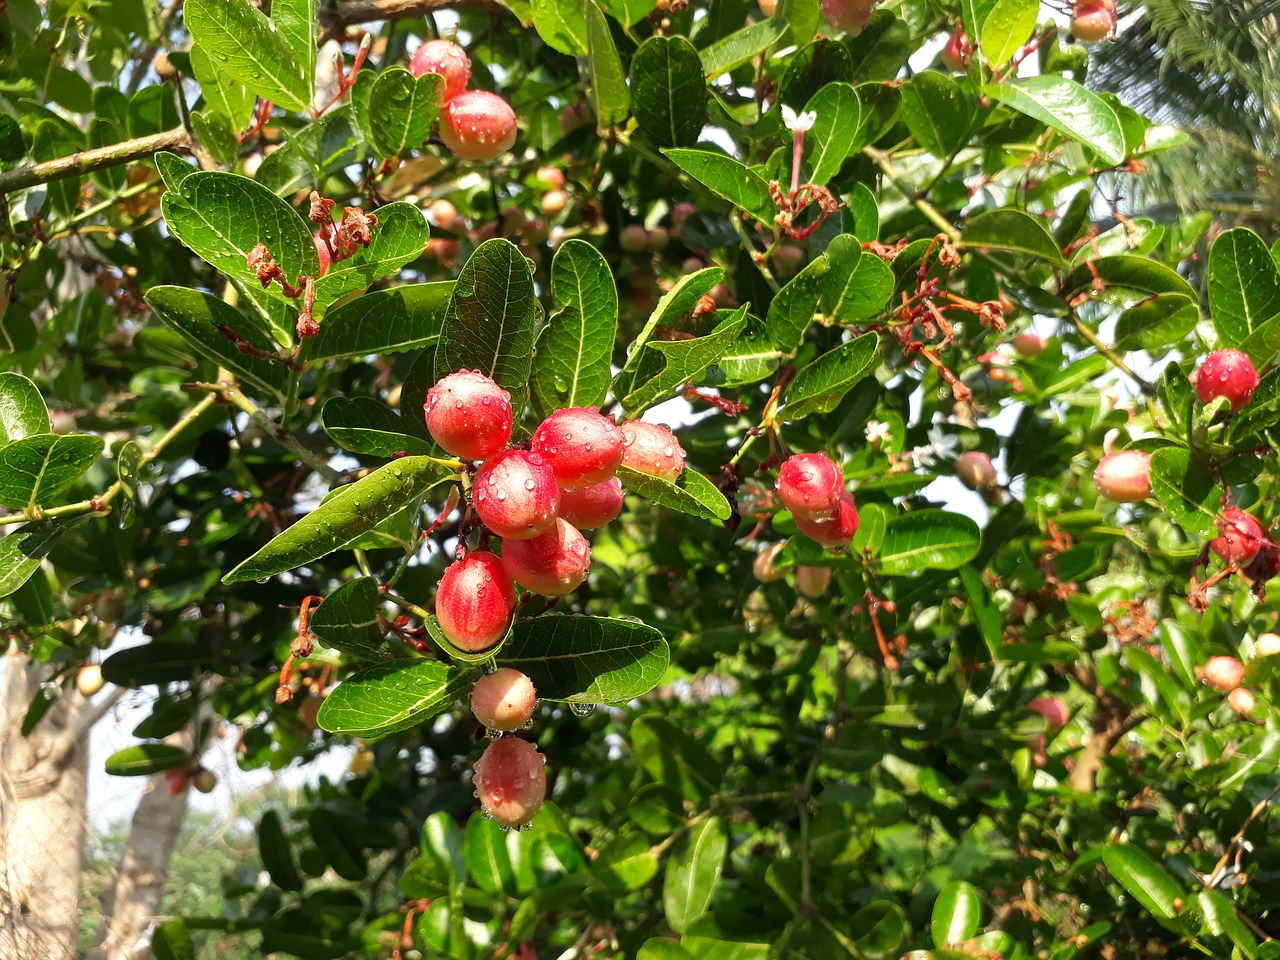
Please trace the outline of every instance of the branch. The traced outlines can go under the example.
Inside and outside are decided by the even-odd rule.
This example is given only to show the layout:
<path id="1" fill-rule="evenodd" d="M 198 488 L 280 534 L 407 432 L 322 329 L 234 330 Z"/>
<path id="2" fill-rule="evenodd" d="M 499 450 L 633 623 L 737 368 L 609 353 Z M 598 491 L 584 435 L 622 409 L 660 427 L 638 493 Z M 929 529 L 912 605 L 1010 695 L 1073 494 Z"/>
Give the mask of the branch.
<path id="1" fill-rule="evenodd" d="M 0 172 L 0 196 L 19 190 L 147 158 L 163 150 L 190 150 L 192 146 L 191 138 L 185 129 L 179 127 L 161 133 L 126 141 L 108 146 L 90 149 L 53 160 L 6 172 Z"/>
<path id="2" fill-rule="evenodd" d="M 465 7 L 496 11 L 507 10 L 503 5 L 492 0 L 354 0 L 325 7 L 319 13 L 320 24 L 328 29 L 338 29 L 357 24 L 375 21 L 389 21 L 421 16 L 436 10 Z"/>

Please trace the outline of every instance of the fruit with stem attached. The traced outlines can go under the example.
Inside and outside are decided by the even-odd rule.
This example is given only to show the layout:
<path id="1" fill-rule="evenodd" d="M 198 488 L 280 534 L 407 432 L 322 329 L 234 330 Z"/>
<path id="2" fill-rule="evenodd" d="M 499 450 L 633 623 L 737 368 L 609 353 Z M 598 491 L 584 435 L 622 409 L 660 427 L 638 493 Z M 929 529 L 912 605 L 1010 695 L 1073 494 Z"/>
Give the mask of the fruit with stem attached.
<path id="1" fill-rule="evenodd" d="M 1259 384 L 1259 376 L 1250 358 L 1238 350 L 1226 349 L 1210 353 L 1195 373 L 1194 387 L 1201 401 L 1207 404 L 1219 397 L 1226 397 L 1233 411 L 1239 411 L 1250 402 Z"/>
<path id="2" fill-rule="evenodd" d="M 483 675 L 477 680 L 472 691 L 471 704 L 473 715 L 488 730 L 507 732 L 517 730 L 531 719 L 536 705 L 536 692 L 531 679 L 523 672 L 510 668 L 500 668 L 491 673 Z"/>
<path id="3" fill-rule="evenodd" d="M 435 614 L 441 630 L 447 639 L 458 648 L 471 653 L 482 652 L 500 641 L 509 629 L 516 603 L 515 587 L 505 567 L 496 555 L 487 550 L 474 550 L 447 568 L 439 583 L 435 603 Z"/>
<path id="4" fill-rule="evenodd" d="M 1078 39 L 1086 43 L 1097 42 L 1107 37 L 1112 31 L 1115 24 L 1114 5 L 1107 0 L 1081 0 L 1076 6 L 1071 22 L 1071 32 Z"/>
<path id="5" fill-rule="evenodd" d="M 505 447 L 510 438 L 514 422 L 510 394 L 481 372 L 463 370 L 441 378 L 428 392 L 424 407 L 427 429 L 437 444 L 448 453 L 469 460 L 486 459 Z"/>
<path id="6" fill-rule="evenodd" d="M 875 0 L 823 0 L 822 5 L 825 17 L 831 26 L 852 36 L 858 36 L 869 24 L 874 10 Z"/>
<path id="7" fill-rule="evenodd" d="M 795 517 L 813 521 L 828 519 L 836 515 L 844 489 L 843 469 L 824 453 L 803 453 L 791 456 L 780 466 L 776 490 L 784 505 Z"/>
<path id="8" fill-rule="evenodd" d="M 514 581 L 531 592 L 549 596 L 562 596 L 571 592 L 586 580 L 590 567 L 591 551 L 590 544 L 578 529 L 563 519 L 557 519 L 547 531 L 530 539 L 504 540 L 502 558 L 503 565 Z"/>
<path id="9" fill-rule="evenodd" d="M 941 53 L 942 63 L 952 72 L 966 72 L 972 60 L 972 48 L 966 33 L 960 29 L 950 35 Z"/>
<path id="10" fill-rule="evenodd" d="M 1248 564 L 1257 554 L 1266 538 L 1265 533 L 1257 520 L 1247 513 L 1234 506 L 1226 506 L 1217 521 L 1217 525 L 1220 535 L 1210 540 L 1209 548 L 1224 561 L 1241 566 Z"/>
<path id="11" fill-rule="evenodd" d="M 545 760 L 532 744 L 516 737 L 504 737 L 490 743 L 474 766 L 475 774 L 474 782 L 483 810 L 504 828 L 520 827 L 531 821 L 544 803 L 546 792 Z"/>

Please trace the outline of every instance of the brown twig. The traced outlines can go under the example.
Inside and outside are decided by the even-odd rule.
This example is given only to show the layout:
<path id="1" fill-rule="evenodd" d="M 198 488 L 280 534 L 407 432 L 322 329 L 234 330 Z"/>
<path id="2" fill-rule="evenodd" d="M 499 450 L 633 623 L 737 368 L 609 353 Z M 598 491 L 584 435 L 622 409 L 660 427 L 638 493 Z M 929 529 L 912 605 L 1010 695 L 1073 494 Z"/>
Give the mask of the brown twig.
<path id="1" fill-rule="evenodd" d="M 357 0 L 326 7 L 319 12 L 321 25 L 330 30 L 373 21 L 388 21 L 420 16 L 436 10 L 467 7 L 495 11 L 507 10 L 502 4 L 489 0 Z"/>
<path id="2" fill-rule="evenodd" d="M 190 136 L 184 128 L 178 127 L 161 133 L 125 141 L 107 146 L 85 150 L 71 155 L 6 172 L 0 172 L 0 196 L 22 189 L 108 168 L 146 158 L 165 150 L 191 150 L 193 146 Z"/>

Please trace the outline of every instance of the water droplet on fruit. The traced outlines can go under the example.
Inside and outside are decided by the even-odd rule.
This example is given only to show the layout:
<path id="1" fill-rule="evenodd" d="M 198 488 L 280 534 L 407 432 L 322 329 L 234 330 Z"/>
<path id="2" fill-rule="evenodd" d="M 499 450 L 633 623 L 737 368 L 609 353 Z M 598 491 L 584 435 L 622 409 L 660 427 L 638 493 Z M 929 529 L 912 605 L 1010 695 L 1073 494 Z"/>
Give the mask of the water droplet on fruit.
<path id="1" fill-rule="evenodd" d="M 497 730 L 489 729 L 485 729 L 485 736 L 490 740 L 499 740 L 502 736 L 502 732 Z"/>
<path id="2" fill-rule="evenodd" d="M 531 492 L 535 490 L 537 486 L 535 482 L 532 478 L 527 478 L 524 482 L 525 489 Z"/>

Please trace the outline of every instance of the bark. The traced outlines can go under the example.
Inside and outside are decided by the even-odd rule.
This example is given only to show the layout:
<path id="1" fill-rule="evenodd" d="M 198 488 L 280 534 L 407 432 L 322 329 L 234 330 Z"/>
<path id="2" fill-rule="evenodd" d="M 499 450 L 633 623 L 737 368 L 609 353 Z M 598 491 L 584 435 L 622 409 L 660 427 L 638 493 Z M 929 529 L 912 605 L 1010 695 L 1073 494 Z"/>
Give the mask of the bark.
<path id="1" fill-rule="evenodd" d="M 85 150 L 68 156 L 0 173 L 0 196 L 25 188 L 144 159 L 164 150 L 191 150 L 192 139 L 185 129 L 180 127 L 157 134 L 138 138 L 107 146 Z"/>

